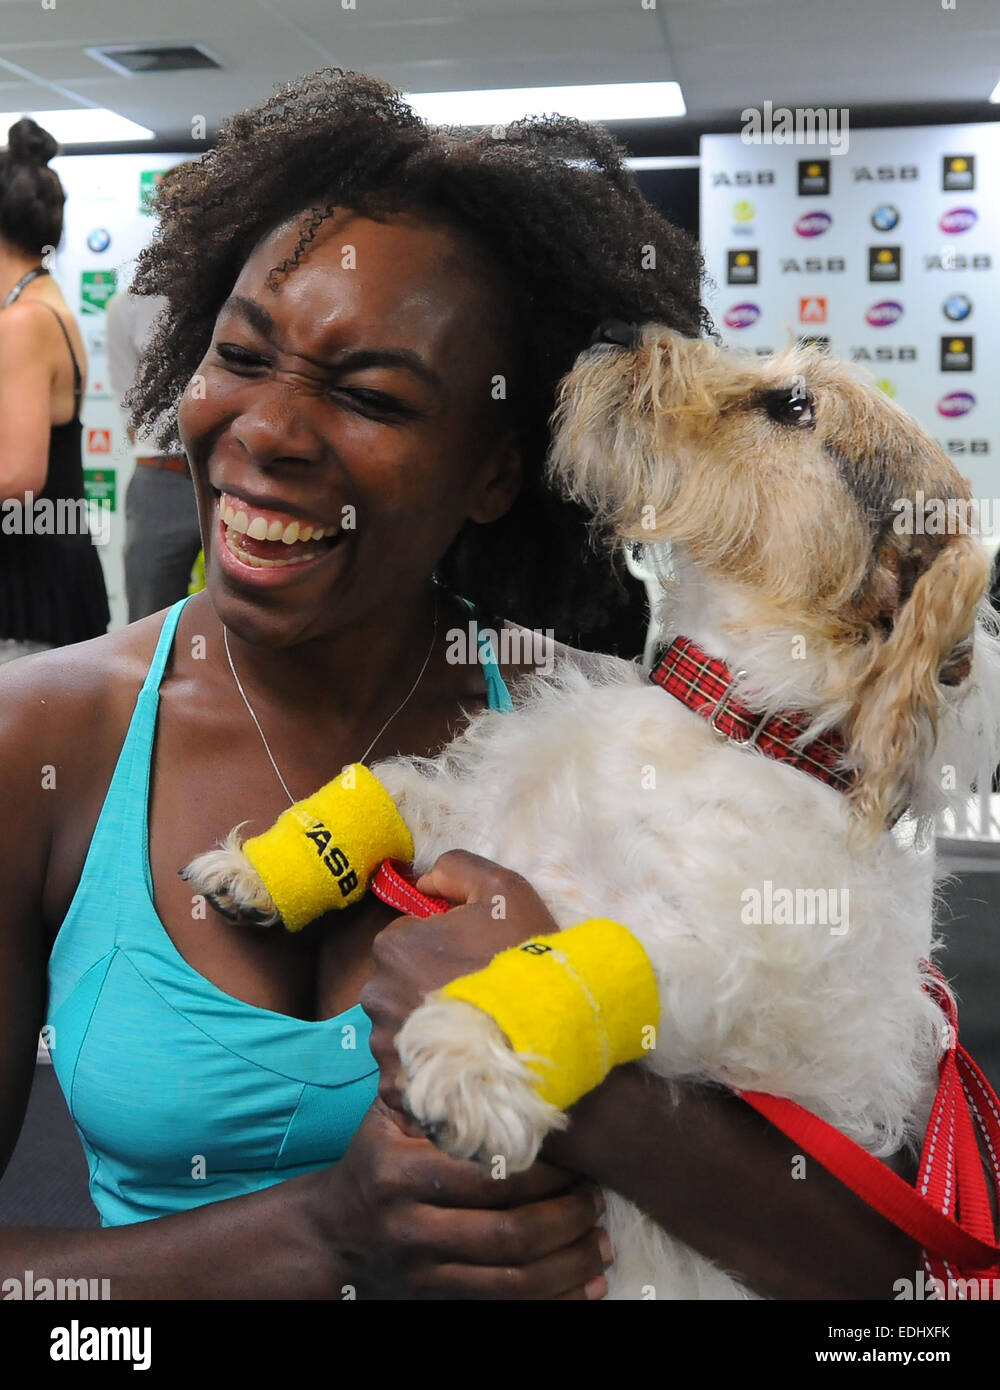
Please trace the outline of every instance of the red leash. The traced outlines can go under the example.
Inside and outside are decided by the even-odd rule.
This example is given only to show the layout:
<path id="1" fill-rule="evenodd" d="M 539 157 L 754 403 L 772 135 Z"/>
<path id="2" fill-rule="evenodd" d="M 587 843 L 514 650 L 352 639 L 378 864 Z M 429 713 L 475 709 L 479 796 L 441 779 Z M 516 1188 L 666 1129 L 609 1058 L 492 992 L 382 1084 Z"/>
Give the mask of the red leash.
<path id="1" fill-rule="evenodd" d="M 790 1100 L 753 1092 L 736 1093 L 890 1222 L 921 1245 L 926 1275 L 943 1299 L 966 1298 L 968 1281 L 976 1281 L 972 1298 L 985 1299 L 1000 1295 L 1000 1256 L 976 1134 L 977 1126 L 988 1150 L 992 1188 L 1000 1206 L 1000 1101 L 978 1067 L 958 1041 L 957 1010 L 945 980 L 933 966 L 926 966 L 933 976 L 927 987 L 947 1019 L 949 1045 L 939 1067 L 939 1087 L 927 1129 L 917 1181 L 914 1188 L 851 1139 Z M 373 893 L 405 915 L 423 917 L 451 910 L 450 902 L 420 893 L 407 866 L 389 859 L 383 863 L 370 883 Z"/>
<path id="2" fill-rule="evenodd" d="M 927 1130 L 915 1188 L 911 1186 L 848 1137 L 791 1101 L 759 1093 L 739 1092 L 744 1099 L 873 1208 L 922 1246 L 925 1272 L 944 1299 L 966 1298 L 965 1281 L 977 1281 L 973 1299 L 1000 1297 L 1000 1250 L 995 1237 L 988 1190 L 976 1137 L 977 1125 L 989 1155 L 990 1181 L 1000 1204 L 1000 1102 L 982 1072 L 957 1040 L 957 1011 L 944 979 L 934 970 L 935 978 L 928 987 L 944 1013 L 949 1027 L 949 1046 L 939 1066 L 939 1086 Z"/>

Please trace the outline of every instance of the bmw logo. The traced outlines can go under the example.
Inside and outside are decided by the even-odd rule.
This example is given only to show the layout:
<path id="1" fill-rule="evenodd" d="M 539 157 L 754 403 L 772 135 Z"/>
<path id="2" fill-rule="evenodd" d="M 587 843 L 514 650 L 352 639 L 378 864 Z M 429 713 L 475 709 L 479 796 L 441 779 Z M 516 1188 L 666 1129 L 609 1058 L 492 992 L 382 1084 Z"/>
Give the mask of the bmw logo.
<path id="1" fill-rule="evenodd" d="M 104 228 L 95 228 L 89 234 L 87 238 L 87 245 L 90 250 L 95 253 L 101 253 L 108 249 L 111 241 L 110 233 Z"/>
<path id="2" fill-rule="evenodd" d="M 950 321 L 961 321 L 969 317 L 973 307 L 971 299 L 963 294 L 956 294 L 949 297 L 943 305 L 943 312 Z"/>
<path id="3" fill-rule="evenodd" d="M 900 220 L 899 210 L 894 205 L 883 205 L 876 208 L 871 215 L 871 224 L 877 231 L 890 231 L 896 227 Z"/>

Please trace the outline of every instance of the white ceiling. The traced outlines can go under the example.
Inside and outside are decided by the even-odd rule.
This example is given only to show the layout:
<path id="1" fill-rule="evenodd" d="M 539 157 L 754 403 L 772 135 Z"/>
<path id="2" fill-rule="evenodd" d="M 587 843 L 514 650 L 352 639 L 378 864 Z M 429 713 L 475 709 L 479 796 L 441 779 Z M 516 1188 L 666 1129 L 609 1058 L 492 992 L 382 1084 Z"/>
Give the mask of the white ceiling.
<path id="1" fill-rule="evenodd" d="M 955 10 L 941 9 L 942 0 L 353 0 L 279 0 L 0 0 L 0 110 L 42 110 L 82 105 L 107 107 L 153 129 L 162 142 L 189 136 L 193 116 L 203 115 L 212 131 L 229 113 L 265 100 L 275 85 L 327 64 L 367 71 L 410 91 L 675 79 L 681 83 L 692 123 L 736 122 L 741 108 L 762 104 L 887 107 L 905 104 L 983 102 L 1000 77 L 1000 0 L 955 0 Z M 132 43 L 201 43 L 222 63 L 223 71 L 151 76 L 118 76 L 83 51 L 93 45 Z"/>

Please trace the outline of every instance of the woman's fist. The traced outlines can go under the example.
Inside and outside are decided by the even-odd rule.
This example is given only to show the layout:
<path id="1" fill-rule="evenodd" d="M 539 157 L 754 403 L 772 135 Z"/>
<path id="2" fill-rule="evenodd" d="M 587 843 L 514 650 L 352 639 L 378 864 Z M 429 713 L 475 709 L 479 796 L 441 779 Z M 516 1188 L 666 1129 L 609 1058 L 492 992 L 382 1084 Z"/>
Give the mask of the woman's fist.
<path id="1" fill-rule="evenodd" d="M 329 1172 L 330 1185 L 321 1204 L 330 1228 L 328 1238 L 356 1298 L 479 1299 L 581 1299 L 602 1297 L 608 1287 L 602 1273 L 611 1260 L 607 1235 L 595 1225 L 604 1203 L 598 1189 L 580 1184 L 575 1176 L 540 1161 L 524 1173 L 505 1178 L 471 1162 L 449 1159 L 424 1138 L 407 1133 L 392 1113 L 376 1098 L 340 1163 Z"/>
<path id="2" fill-rule="evenodd" d="M 425 918 L 399 917 L 375 937 L 372 950 L 376 971 L 361 993 L 360 1002 L 372 1025 L 370 1047 L 380 1068 L 379 1097 L 393 1109 L 403 1110 L 399 1061 L 393 1043 L 407 1017 L 433 992 L 454 979 L 484 968 L 497 953 L 537 935 L 555 932 L 558 928 L 532 886 L 520 875 L 480 856 L 456 849 L 440 856 L 431 870 L 416 882 L 420 892 L 445 898 L 457 905 L 449 912 Z"/>

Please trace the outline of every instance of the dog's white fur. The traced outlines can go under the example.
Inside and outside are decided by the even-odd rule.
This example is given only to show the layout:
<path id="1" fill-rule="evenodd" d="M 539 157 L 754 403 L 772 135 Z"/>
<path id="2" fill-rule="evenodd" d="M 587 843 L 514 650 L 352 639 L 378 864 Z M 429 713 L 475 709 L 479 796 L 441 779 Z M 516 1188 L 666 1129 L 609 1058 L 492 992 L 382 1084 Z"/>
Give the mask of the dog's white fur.
<path id="1" fill-rule="evenodd" d="M 735 557 L 725 492 L 705 498 L 700 537 L 726 533 L 727 547 L 677 540 L 670 625 L 745 674 L 737 693 L 756 710 L 798 708 L 813 716 L 813 728 L 845 727 L 860 786 L 851 798 L 800 771 L 719 739 L 704 719 L 649 682 L 637 667 L 608 658 L 586 676 L 570 664 L 520 685 L 517 717 L 484 711 L 437 760 L 395 759 L 375 767 L 413 832 L 418 872 L 457 845 L 517 869 L 540 893 L 561 930 L 590 917 L 616 918 L 639 937 L 657 972 L 663 1017 L 648 1066 L 667 1081 L 702 1081 L 790 1097 L 881 1156 L 920 1146 L 946 1035 L 941 1014 L 923 988 L 922 959 L 932 956 L 933 855 L 923 833 L 938 810 L 958 803 L 1000 745 L 1000 652 L 992 610 L 981 596 L 987 570 L 969 536 L 954 537 L 912 563 L 921 571 L 910 594 L 891 597 L 892 631 L 856 638 L 886 581 L 873 567 L 877 546 L 888 569 L 900 565 L 896 539 L 863 515 L 840 476 L 822 475 L 823 449 L 800 464 L 806 479 L 798 498 L 762 486 L 754 493 L 752 520 L 770 535 L 771 557 Z M 546 1133 L 565 1119 L 543 1101 L 494 1022 L 466 1004 L 434 998 L 409 1018 L 397 1040 L 410 1108 L 448 1152 L 520 1168 L 533 1162 Z M 692 457 L 703 467 L 715 448 L 699 419 L 686 438 L 677 414 L 692 408 L 690 393 L 674 411 L 671 460 L 620 418 L 653 369 L 626 353 L 582 359 L 567 383 L 557 465 L 589 502 L 607 501 L 619 536 L 637 535 L 637 508 L 656 490 L 664 539 Z M 746 1285 L 675 1240 L 618 1195 L 608 1194 L 607 1226 L 617 1258 L 608 1272 L 611 1298 L 754 1298 Z M 867 393 L 846 368 L 804 352 L 758 364 L 648 328 L 641 353 L 667 355 L 683 390 L 683 354 L 696 351 L 724 383 L 772 385 L 798 375 L 815 391 L 817 421 L 832 416 L 839 391 Z M 747 922 L 745 893 L 775 887 L 848 891 L 850 916 L 846 935 L 819 924 L 781 925 Z M 863 397 L 878 427 L 910 450 L 901 485 L 963 485 L 937 446 L 890 402 Z M 823 587 L 824 555 L 779 552 L 783 505 L 808 513 L 810 491 L 817 514 L 828 510 L 831 578 Z M 922 681 L 920 643 L 932 640 L 934 677 L 957 648 L 968 668 L 967 641 L 978 608 L 970 672 L 955 685 Z M 838 437 L 820 430 L 820 443 L 843 458 L 852 429 L 862 442 L 875 429 L 855 400 Z M 774 437 L 774 454 L 806 447 L 806 431 Z M 634 372 L 615 408 L 606 377 L 629 370 Z M 654 430 L 671 411 L 660 392 L 645 428 Z M 915 811 L 890 831 L 883 820 L 905 803 Z M 808 546 L 822 546 L 825 528 L 809 522 Z M 814 577 L 793 583 L 793 570 L 807 565 Z M 907 604 L 920 610 L 906 631 Z"/>

